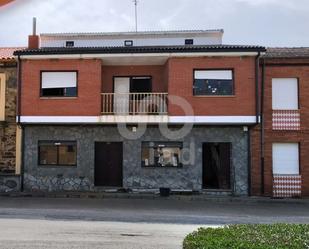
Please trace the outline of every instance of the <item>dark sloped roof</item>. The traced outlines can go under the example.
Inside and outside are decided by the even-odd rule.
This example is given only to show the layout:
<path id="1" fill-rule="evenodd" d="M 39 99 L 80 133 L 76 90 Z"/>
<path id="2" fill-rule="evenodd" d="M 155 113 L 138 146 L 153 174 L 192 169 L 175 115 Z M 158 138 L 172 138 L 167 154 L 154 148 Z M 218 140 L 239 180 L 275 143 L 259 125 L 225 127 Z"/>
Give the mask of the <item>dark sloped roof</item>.
<path id="1" fill-rule="evenodd" d="M 267 58 L 309 58 L 309 47 L 290 47 L 292 48 L 286 47 L 278 48 L 274 47 L 276 48 L 267 48 L 267 50 L 264 56 L 262 57 Z"/>
<path id="2" fill-rule="evenodd" d="M 93 54 L 100 53 L 104 54 L 121 53 L 165 53 L 176 52 L 180 53 L 184 52 L 256 52 L 260 51 L 261 52 L 265 51 L 265 48 L 260 46 L 229 45 L 190 45 L 192 46 L 184 45 L 179 46 L 143 46 L 139 47 L 135 46 L 131 47 L 69 47 L 71 48 L 65 47 L 41 48 L 37 49 L 28 49 L 16 51 L 13 55 L 44 55 L 67 54 Z"/>

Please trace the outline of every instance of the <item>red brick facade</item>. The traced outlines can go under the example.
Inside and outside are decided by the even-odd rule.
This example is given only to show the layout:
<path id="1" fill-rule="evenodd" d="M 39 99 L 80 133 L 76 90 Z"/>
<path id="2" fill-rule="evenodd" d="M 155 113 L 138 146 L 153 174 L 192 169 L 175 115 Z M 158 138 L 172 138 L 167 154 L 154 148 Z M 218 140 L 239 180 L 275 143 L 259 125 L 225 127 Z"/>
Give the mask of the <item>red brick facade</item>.
<path id="1" fill-rule="evenodd" d="M 96 116 L 100 115 L 101 107 L 101 92 L 113 92 L 113 76 L 152 76 L 152 88 L 153 92 L 168 92 L 169 95 L 174 95 L 182 97 L 188 101 L 192 106 L 194 111 L 194 115 L 211 116 L 255 116 L 255 57 L 222 57 L 188 58 L 170 58 L 165 65 L 155 66 L 104 66 L 101 60 L 89 59 L 68 60 L 60 59 L 55 60 L 51 59 L 45 60 L 24 60 L 22 63 L 22 102 L 21 115 L 28 116 Z M 216 97 L 217 96 L 203 97 L 193 96 L 194 69 L 233 69 L 235 94 L 234 96 Z M 46 70 L 52 70 L 56 71 L 67 70 L 78 71 L 78 96 L 75 98 L 40 98 L 40 72 Z M 177 106 L 169 105 L 169 115 L 183 115 L 183 112 Z"/>
<path id="2" fill-rule="evenodd" d="M 102 61 L 93 59 L 67 60 L 60 60 L 26 60 L 22 62 L 22 66 L 21 115 L 36 116 L 71 116 L 96 116 L 100 115 L 101 109 L 100 105 L 101 99 L 101 75 Z M 40 98 L 40 79 L 41 71 L 46 71 L 50 70 L 59 71 L 67 70 L 78 71 L 78 96 L 73 98 Z"/>
<path id="3" fill-rule="evenodd" d="M 168 69 L 169 76 L 168 91 L 169 95 L 173 95 L 180 96 L 187 100 L 192 106 L 194 111 L 194 115 L 222 115 L 237 116 L 248 115 L 255 116 L 255 57 L 208 57 L 206 58 L 171 58 L 168 63 Z M 193 89 L 192 89 L 194 74 L 194 69 L 233 69 L 234 79 L 234 84 L 235 96 L 201 96 L 203 97 L 193 96 Z M 174 105 L 169 106 L 169 115 L 184 115 L 181 109 Z"/>
<path id="4" fill-rule="evenodd" d="M 287 142 L 292 143 L 299 143 L 300 173 L 302 177 L 302 196 L 309 196 L 309 135 L 308 131 L 309 123 L 309 86 L 308 82 L 309 78 L 309 60 L 305 59 L 267 59 L 265 68 L 264 113 L 265 126 L 264 133 L 265 142 L 264 143 L 264 194 L 267 196 L 272 196 L 273 192 L 272 152 L 272 143 L 283 143 Z M 274 131 L 272 125 L 272 78 L 298 78 L 299 88 L 300 123 L 300 130 L 288 131 Z M 262 179 L 261 175 L 260 132 L 261 127 L 259 126 L 254 129 L 251 134 L 252 135 L 251 152 L 252 159 L 251 180 L 252 186 L 251 190 L 253 195 L 261 195 L 261 179 Z"/>

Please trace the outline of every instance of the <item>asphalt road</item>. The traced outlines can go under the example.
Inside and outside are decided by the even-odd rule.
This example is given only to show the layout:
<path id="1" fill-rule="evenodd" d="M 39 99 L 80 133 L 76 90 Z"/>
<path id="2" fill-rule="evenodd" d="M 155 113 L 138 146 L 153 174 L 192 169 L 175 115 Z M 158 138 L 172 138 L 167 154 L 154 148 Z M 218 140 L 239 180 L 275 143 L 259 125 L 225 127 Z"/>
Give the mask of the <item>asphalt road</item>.
<path id="1" fill-rule="evenodd" d="M 129 199 L 104 199 L 20 198 L 14 198 L 0 197 L 0 248 L 62 248 L 90 248 L 94 249 L 99 248 L 142 249 L 158 249 L 181 248 L 181 244 L 185 235 L 201 226 L 220 225 L 235 223 L 271 223 L 278 222 L 301 223 L 309 223 L 309 202 L 290 203 L 276 202 L 270 203 L 210 201 L 194 201 L 159 199 L 151 200 Z"/>

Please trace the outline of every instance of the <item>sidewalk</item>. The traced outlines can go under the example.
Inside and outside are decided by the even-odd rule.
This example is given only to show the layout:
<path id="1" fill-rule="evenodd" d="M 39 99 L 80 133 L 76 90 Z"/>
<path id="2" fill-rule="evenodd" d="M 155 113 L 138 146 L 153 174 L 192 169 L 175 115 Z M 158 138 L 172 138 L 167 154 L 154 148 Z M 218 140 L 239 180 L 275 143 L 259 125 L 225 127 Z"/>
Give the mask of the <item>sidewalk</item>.
<path id="1" fill-rule="evenodd" d="M 157 199 L 162 200 L 175 200 L 194 201 L 217 202 L 225 202 L 248 203 L 278 203 L 309 204 L 309 198 L 286 198 L 286 199 L 266 197 L 249 197 L 229 196 L 211 195 L 192 193 L 172 194 L 167 197 L 162 197 L 157 193 L 130 193 L 108 192 L 10 192 L 6 193 L 0 193 L 0 197 L 5 197 L 20 198 L 24 197 L 35 198 L 70 198 L 93 199 L 138 199 L 153 200 Z"/>

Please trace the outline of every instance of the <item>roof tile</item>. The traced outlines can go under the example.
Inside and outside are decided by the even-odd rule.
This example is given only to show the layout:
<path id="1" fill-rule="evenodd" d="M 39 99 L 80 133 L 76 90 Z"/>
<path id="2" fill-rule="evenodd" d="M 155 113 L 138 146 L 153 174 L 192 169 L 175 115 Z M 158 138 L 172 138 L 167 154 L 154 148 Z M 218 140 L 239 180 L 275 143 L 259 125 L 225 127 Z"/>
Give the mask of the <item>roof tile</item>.
<path id="1" fill-rule="evenodd" d="M 183 45 L 181 46 L 147 46 L 119 47 L 58 47 L 50 47 L 35 49 L 28 49 L 16 51 L 14 54 L 17 55 L 36 55 L 67 54 L 85 54 L 104 53 L 108 54 L 117 53 L 158 53 L 181 52 L 250 52 L 265 51 L 265 48 L 261 46 L 230 45 Z"/>
<path id="2" fill-rule="evenodd" d="M 267 48 L 267 51 L 263 57 L 266 58 L 309 58 L 309 47 L 284 47 L 280 48 L 278 47 L 275 47 L 271 48 Z"/>
<path id="3" fill-rule="evenodd" d="M 14 51 L 22 49 L 25 49 L 21 47 L 3 47 L 1 48 L 0 46 L 0 60 L 13 60 L 14 58 Z"/>

